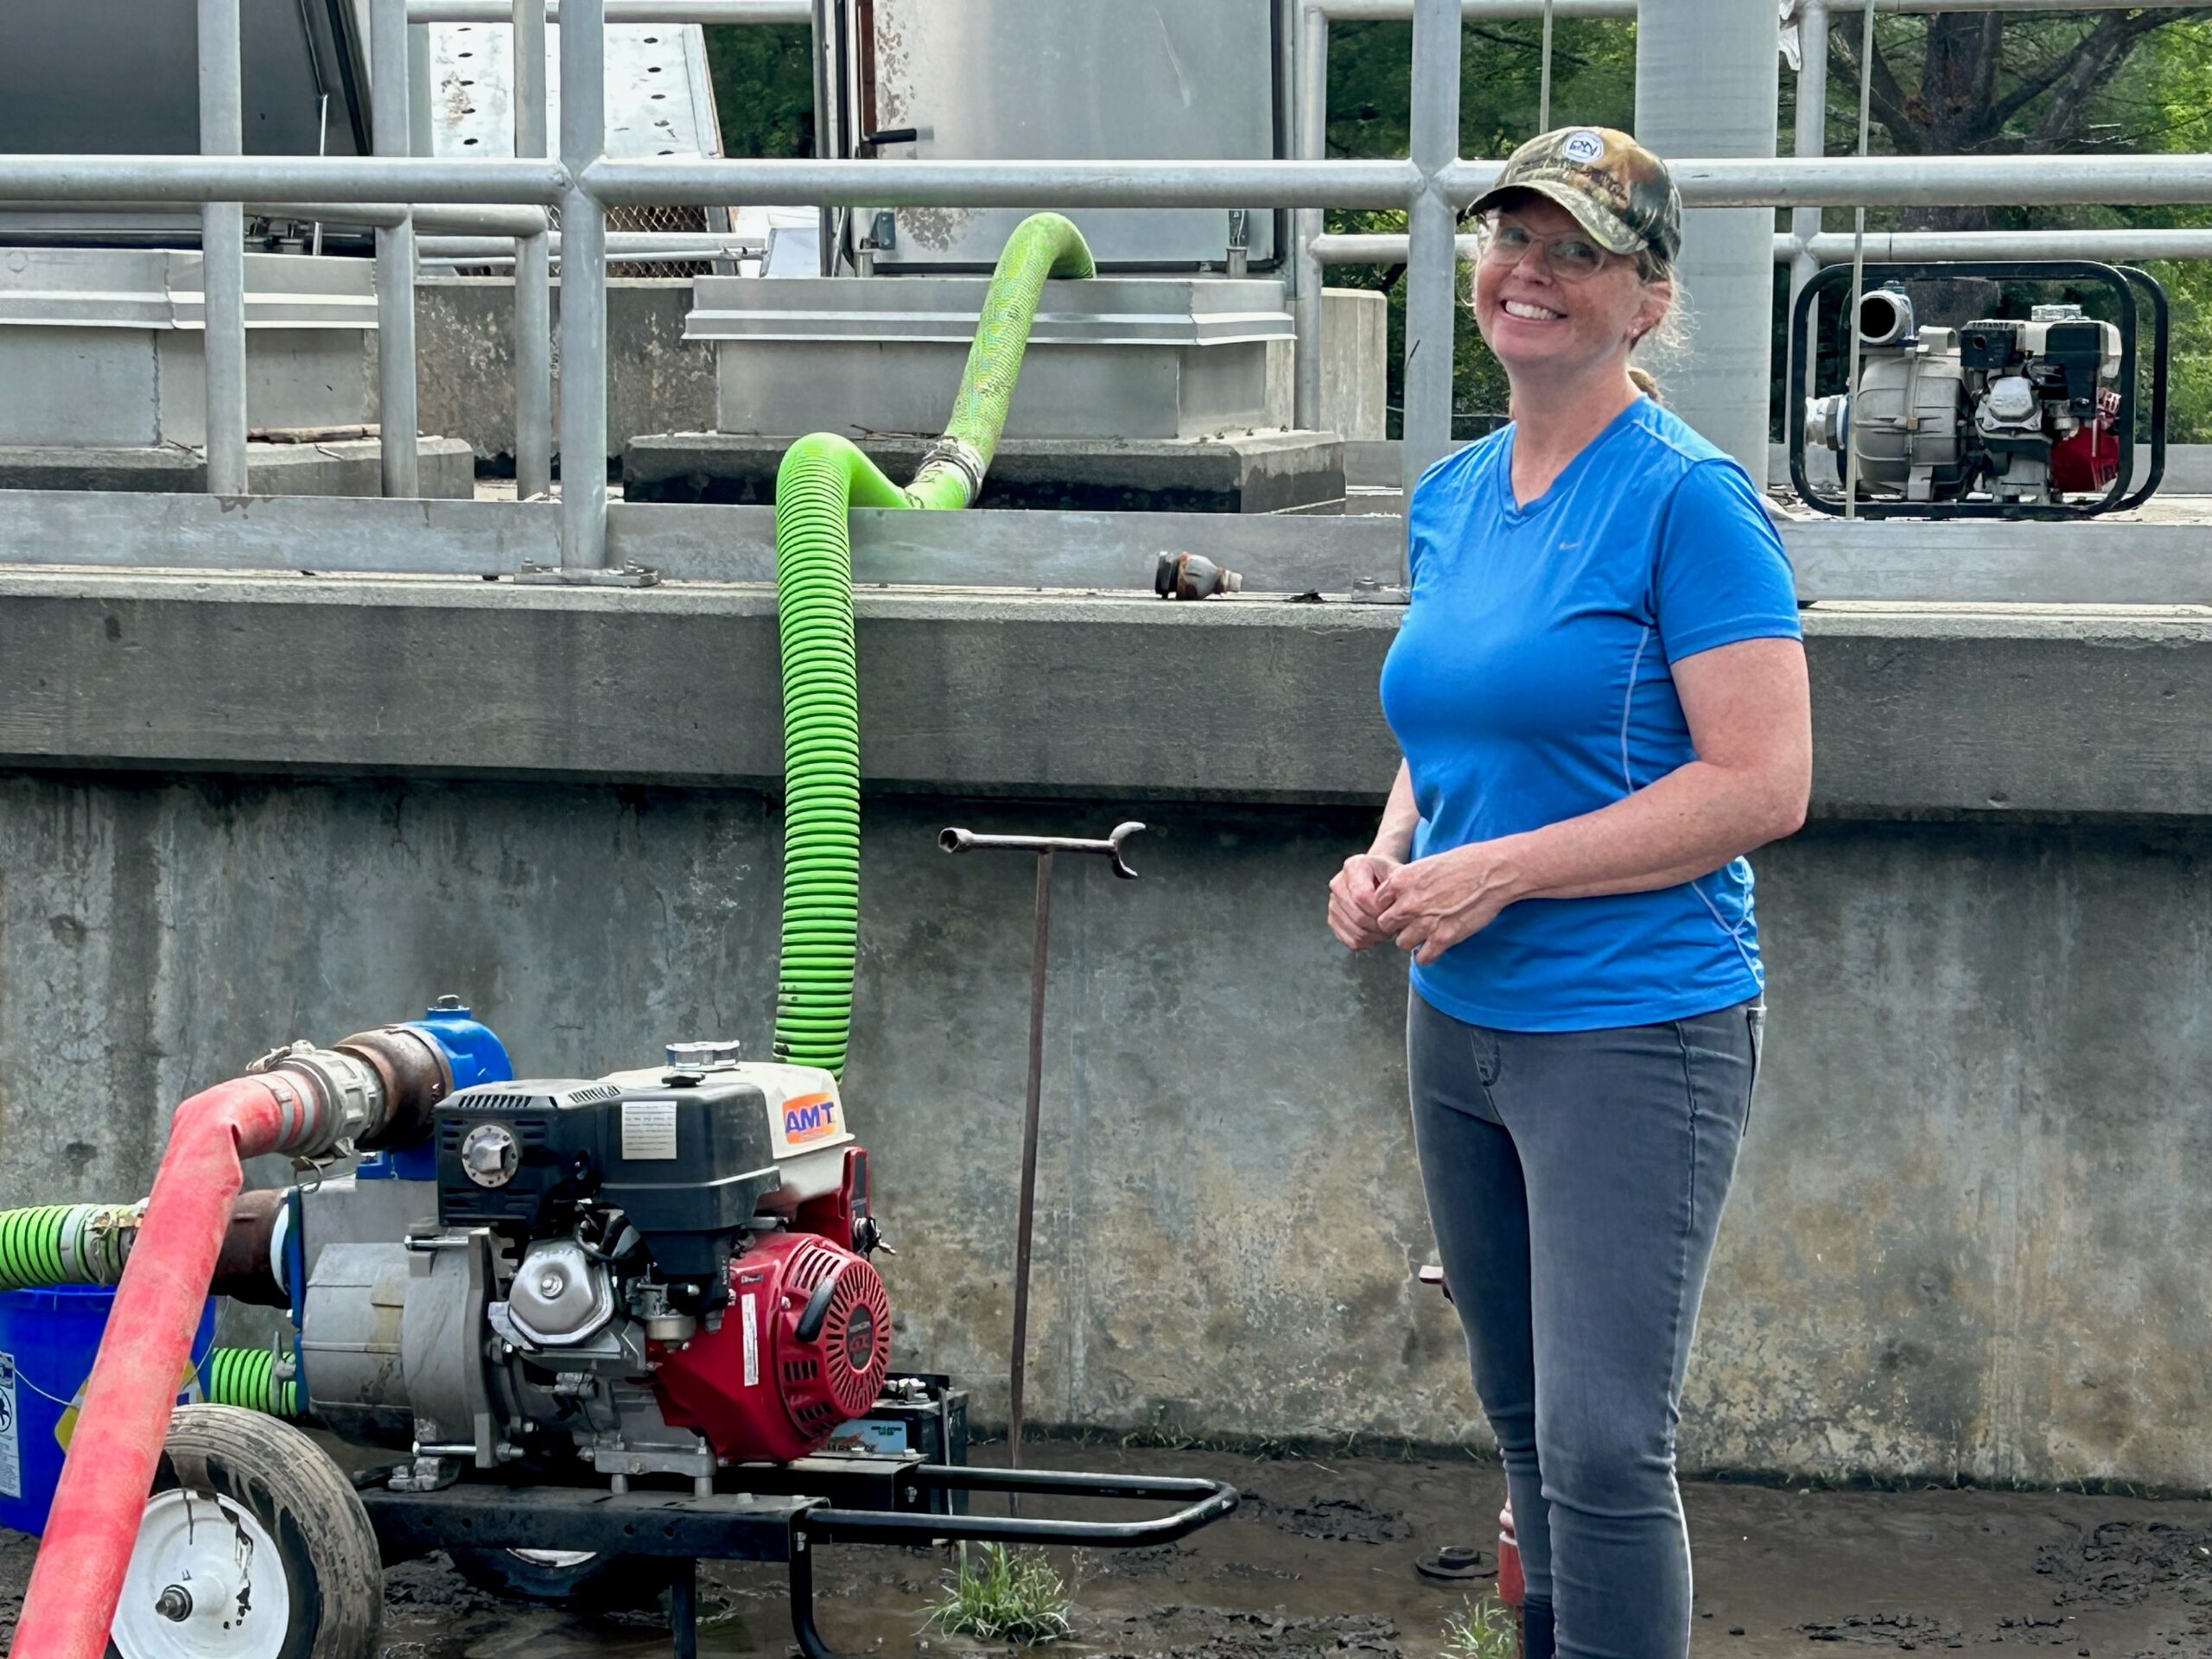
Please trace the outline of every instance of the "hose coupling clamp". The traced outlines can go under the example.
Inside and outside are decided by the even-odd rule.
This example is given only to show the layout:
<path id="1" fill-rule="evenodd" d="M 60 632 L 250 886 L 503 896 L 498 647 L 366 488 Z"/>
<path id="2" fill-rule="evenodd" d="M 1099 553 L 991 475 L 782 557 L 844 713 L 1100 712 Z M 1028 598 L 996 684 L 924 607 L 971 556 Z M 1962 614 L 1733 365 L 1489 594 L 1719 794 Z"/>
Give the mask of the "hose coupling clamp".
<path id="1" fill-rule="evenodd" d="M 921 471 L 926 472 L 930 467 L 941 465 L 950 467 L 960 473 L 965 481 L 967 503 L 971 505 L 980 498 L 987 464 L 978 450 L 964 440 L 948 435 L 939 438 L 925 452 Z"/>
<path id="2" fill-rule="evenodd" d="M 385 1101 L 384 1080 L 366 1060 L 353 1053 L 319 1048 L 307 1042 L 296 1042 L 256 1062 L 255 1071 L 294 1072 L 307 1084 L 321 1109 L 296 1122 L 288 1109 L 281 1149 L 309 1158 L 348 1150 L 355 1138 L 381 1122 Z"/>

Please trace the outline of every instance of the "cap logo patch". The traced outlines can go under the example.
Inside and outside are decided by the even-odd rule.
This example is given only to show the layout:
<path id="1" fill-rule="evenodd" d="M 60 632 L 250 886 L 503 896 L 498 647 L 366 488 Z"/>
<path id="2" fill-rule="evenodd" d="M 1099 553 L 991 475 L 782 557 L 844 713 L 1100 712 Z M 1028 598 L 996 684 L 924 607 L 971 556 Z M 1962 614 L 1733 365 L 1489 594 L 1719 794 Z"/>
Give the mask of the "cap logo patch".
<path id="1" fill-rule="evenodd" d="M 1580 165 L 1591 165 L 1601 160 L 1605 152 L 1605 143 L 1602 135 L 1594 130 L 1585 129 L 1572 133 L 1562 144 L 1561 152 L 1566 160 Z"/>

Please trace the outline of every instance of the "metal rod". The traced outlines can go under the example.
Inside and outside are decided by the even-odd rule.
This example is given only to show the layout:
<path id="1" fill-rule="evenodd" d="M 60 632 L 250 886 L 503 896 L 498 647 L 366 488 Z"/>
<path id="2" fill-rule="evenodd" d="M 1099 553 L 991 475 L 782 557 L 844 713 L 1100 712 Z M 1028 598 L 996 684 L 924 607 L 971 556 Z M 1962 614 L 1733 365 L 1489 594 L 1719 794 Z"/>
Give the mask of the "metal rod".
<path id="1" fill-rule="evenodd" d="M 1027 1321 L 1034 1224 L 1037 1155 L 1039 1133 L 1045 1021 L 1050 944 L 1051 887 L 1055 853 L 1109 856 L 1116 876 L 1135 880 L 1138 874 L 1127 862 L 1124 849 L 1128 839 L 1146 828 L 1141 822 L 1122 822 L 1104 839 L 980 835 L 958 828 L 948 828 L 939 835 L 939 846 L 949 854 L 987 850 L 1030 853 L 1036 856 L 1035 928 L 1031 977 L 1031 1012 L 1017 1223 L 1013 1320 L 1009 1373 L 1009 1465 L 1020 1467 L 1025 1408 Z M 1019 1514 L 1017 1500 L 1009 1493 L 1009 1513 Z"/>
<path id="2" fill-rule="evenodd" d="M 690 23 L 727 25 L 806 26 L 810 21 L 810 0 L 604 0 L 606 22 L 610 25 Z M 507 23 L 512 16 L 507 0 L 408 0 L 408 19 L 412 23 L 451 22 Z M 543 9 L 549 21 L 559 22 L 560 0 L 548 0 Z"/>
<path id="3" fill-rule="evenodd" d="M 1536 130 L 1539 134 L 1551 130 L 1551 113 L 1554 46 L 1554 25 L 1556 0 L 1542 0 L 1539 120 Z"/>
<path id="4" fill-rule="evenodd" d="M 1867 232 L 1866 257 L 1878 262 L 1923 262 L 1952 260 L 2094 259 L 2101 261 L 2190 260 L 2212 259 L 2212 229 L 2137 227 L 2030 231 Z M 1325 234 L 1313 244 L 1313 254 L 1324 266 L 1403 264 L 1408 257 L 1409 238 L 1404 233 Z M 1844 263 L 1851 259 L 1855 238 L 1852 233 L 1823 232 L 1805 245 L 1789 232 L 1776 233 L 1773 254 L 1777 264 L 1789 264 L 1808 251 L 1819 266 Z M 1478 238 L 1464 234 L 1457 238 L 1459 257 L 1465 261 L 1478 257 Z"/>
<path id="5" fill-rule="evenodd" d="M 1011 1467 L 1020 1467 L 1026 1390 L 1026 1362 L 1030 1282 L 1033 1240 L 1037 1157 L 1039 1130 L 1053 855 L 1049 846 L 1036 855 L 1035 931 L 1033 950 L 1031 1009 L 1018 1216 L 1010 1379 L 1008 1462 Z M 1009 1497 L 1009 1511 L 1018 1513 L 1014 1500 Z"/>
<path id="6" fill-rule="evenodd" d="M 1417 168 L 1404 161 L 1041 162 L 880 162 L 861 160 L 738 160 L 658 157 L 600 161 L 591 167 L 587 187 L 607 206 L 741 201 L 754 206 L 1192 207 L 1405 207 L 1421 185 Z M 0 194 L 8 181 L 3 159 L 0 159 Z"/>
<path id="7" fill-rule="evenodd" d="M 1861 339 L 1858 321 L 1863 288 L 1866 208 L 1862 201 L 1855 210 L 1850 297 L 1840 322 L 1848 340 L 1848 365 L 1845 389 L 1855 398 L 1860 369 Z M 1876 10 L 1872 5 L 1864 8 L 1859 60 L 1860 88 L 1857 155 L 1863 159 L 1868 155 L 1871 133 L 1872 60 Z M 1860 469 L 1860 448 L 1856 429 L 1847 421 L 1844 517 L 1854 520 Z"/>
<path id="8" fill-rule="evenodd" d="M 391 202 L 304 202 L 248 199 L 244 207 L 248 217 L 309 221 L 331 220 L 346 226 L 371 227 L 399 224 L 411 216 L 420 233 L 433 231 L 503 239 L 543 231 L 549 221 L 543 208 L 526 206 L 429 206 L 412 209 Z M 149 200 L 134 203 L 118 201 L 56 201 L 46 205 L 53 213 L 113 213 L 118 207 L 133 207 L 156 212 L 175 204 Z"/>
<path id="9" fill-rule="evenodd" d="M 1415 16 L 1415 0 L 1312 0 L 1313 8 L 1333 22 L 1405 22 Z M 1534 20 L 1543 15 L 1547 0 L 1461 0 L 1460 13 L 1466 22 L 1504 22 Z M 1551 0 L 1559 16 L 1577 19 L 1634 19 L 1637 10 L 1637 0 Z"/>
<path id="10" fill-rule="evenodd" d="M 543 231 L 517 242 L 514 303 L 515 426 L 514 449 L 518 495 L 524 499 L 550 493 L 553 437 L 550 286 L 552 238 Z M 512 0 L 514 151 L 519 158 L 544 156 L 549 144 L 547 33 L 544 8 L 535 0 Z"/>
<path id="11" fill-rule="evenodd" d="M 605 239 L 610 258 L 646 259 L 656 256 L 705 259 L 760 255 L 765 250 L 761 238 L 692 231 L 689 232 L 609 232 Z M 512 255 L 520 238 L 513 235 L 471 234 L 467 235 L 418 235 L 417 246 L 420 257 L 467 263 Z M 552 232 L 548 238 L 552 254 L 557 260 L 563 246 L 559 232 Z"/>
<path id="12" fill-rule="evenodd" d="M 652 159 L 598 162 L 589 187 L 607 205 L 747 201 L 759 205 L 1166 207 L 1405 207 L 1421 188 L 1418 167 L 1403 161 L 906 162 Z M 2145 155 L 1676 160 L 1670 164 L 1687 204 L 1700 207 L 2212 204 L 2212 153 Z M 561 204 L 571 181 L 561 163 L 519 159 L 46 156 L 0 154 L 0 200 L 84 203 L 278 200 L 321 203 Z M 1496 180 L 1501 162 L 1459 161 L 1443 172 L 1446 197 L 1456 206 L 1471 202 Z"/>
<path id="13" fill-rule="evenodd" d="M 670 1618 L 672 1659 L 698 1659 L 698 1561 L 689 1558 L 676 1561 L 671 1580 Z"/>
<path id="14" fill-rule="evenodd" d="M 1694 160 L 1669 163 L 1686 204 L 1697 207 L 2195 204 L 2212 198 L 2212 154 L 2146 154 L 2098 156 L 2043 156 L 1950 157 L 1895 156 Z M 1496 173 L 1488 163 L 1462 163 L 1452 181 L 1471 200 Z"/>
<path id="15" fill-rule="evenodd" d="M 419 495 L 415 309 L 415 246 L 411 217 L 376 230 L 375 285 L 378 311 L 378 409 L 382 492 L 387 498 Z M 407 27 L 404 0 L 370 0 L 372 134 L 375 151 L 379 157 L 406 157 L 410 143 Z"/>
<path id="16" fill-rule="evenodd" d="M 232 496 L 248 493 L 247 442 L 248 428 L 243 207 L 236 200 L 206 203 L 201 209 L 202 302 L 207 492 Z M 244 147 L 240 0 L 198 0 L 197 22 L 200 149 L 209 155 L 238 156 Z"/>
<path id="17" fill-rule="evenodd" d="M 1323 350 L 1325 270 L 1313 251 L 1326 228 L 1324 210 L 1311 207 L 1296 211 L 1293 222 L 1297 256 L 1293 306 L 1294 334 L 1294 426 L 1303 430 L 1320 430 L 1323 422 Z M 1325 155 L 1329 29 L 1326 16 L 1315 7 L 1302 10 L 1299 56 L 1300 93 L 1297 101 L 1298 156 L 1305 161 L 1320 161 Z"/>
<path id="18" fill-rule="evenodd" d="M 558 203 L 568 181 L 558 163 L 493 159 L 469 161 L 399 158 L 142 156 L 56 156 L 0 154 L 0 200 L 46 202 L 156 203 L 276 200 L 307 202 Z"/>
<path id="19" fill-rule="evenodd" d="M 1461 73 L 1461 17 L 1459 0 L 1419 0 L 1414 23 L 1411 147 L 1422 186 L 1410 206 L 1403 378 L 1402 486 L 1408 504 L 1419 476 L 1450 449 L 1458 300 L 1455 213 L 1442 181 L 1458 155 Z"/>
<path id="20" fill-rule="evenodd" d="M 810 0 L 810 48 L 813 73 L 815 159 L 828 160 L 836 157 L 840 145 L 843 92 L 834 73 L 834 44 L 843 0 Z M 817 214 L 818 273 L 825 278 L 836 275 L 836 253 L 834 244 L 837 218 L 827 206 L 820 206 Z"/>
<path id="21" fill-rule="evenodd" d="M 2100 261 L 2196 260 L 2212 258 L 2212 230 L 2142 228 L 2054 229 L 2044 231 L 1867 232 L 1865 243 L 1866 258 L 1878 262 L 1924 262 L 1954 260 L 2092 259 Z M 1811 239 L 1807 249 L 1820 266 L 1843 263 L 1852 257 L 1854 237 L 1847 233 L 1824 233 Z M 1788 259 L 1795 251 L 1795 238 L 1777 238 L 1777 259 Z"/>
<path id="22" fill-rule="evenodd" d="M 1313 245 L 1313 255 L 1324 266 L 1347 264 L 1404 264 L 1409 257 L 1410 238 L 1403 233 L 1345 234 L 1333 233 L 1319 237 Z M 1456 258 L 1470 262 L 1479 257 L 1479 238 L 1471 234 L 1459 234 L 1454 239 Z"/>
<path id="23" fill-rule="evenodd" d="M 426 158 L 435 154 L 433 110 L 434 86 L 430 32 L 429 25 L 410 21 L 408 28 L 409 142 L 406 154 Z"/>
<path id="24" fill-rule="evenodd" d="M 1817 158 L 1825 155 L 1829 35 L 1829 0 L 1799 0 L 1799 66 L 1796 84 L 1795 152 L 1800 158 Z M 1807 250 L 1792 257 L 1789 294 L 1790 306 L 1819 268 L 1817 259 Z M 1822 221 L 1822 210 L 1816 207 L 1801 207 L 1793 211 L 1792 232 L 1808 245 L 1819 235 Z M 1806 362 L 1802 366 L 1802 383 L 1796 391 L 1808 396 L 1812 394 L 1819 352 L 1818 316 L 1808 334 Z"/>
<path id="25" fill-rule="evenodd" d="M 2202 0 L 1872 0 L 1873 9 L 1889 14 L 1924 15 L 1940 12 L 2030 14 L 2074 11 L 2183 10 Z M 1319 9 L 1334 22 L 1404 22 L 1414 16 L 1414 0 L 1315 0 Z M 1462 16 L 1469 22 L 1504 22 L 1535 19 L 1541 16 L 1545 0 L 1462 0 Z M 1632 19 L 1638 14 L 1637 0 L 1552 0 L 1560 17 L 1592 20 Z M 1858 12 L 1865 9 L 1868 0 L 1832 0 L 1830 10 Z"/>
<path id="26" fill-rule="evenodd" d="M 562 223 L 566 252 L 561 295 L 560 428 L 563 484 L 563 569 L 573 572 L 597 571 L 607 565 L 607 378 L 606 206 L 583 182 L 602 154 L 605 142 L 604 0 L 568 0 L 569 25 L 561 29 L 561 152 L 574 183 L 562 200 Z"/>
<path id="27" fill-rule="evenodd" d="M 1127 841 L 1147 828 L 1142 822 L 1127 821 L 1121 823 L 1104 839 L 977 835 L 961 828 L 947 829 L 939 836 L 940 848 L 950 854 L 978 850 L 1012 850 L 1040 854 L 1056 852 L 1109 857 L 1118 879 L 1138 880 L 1138 873 L 1128 864 L 1125 853 Z"/>

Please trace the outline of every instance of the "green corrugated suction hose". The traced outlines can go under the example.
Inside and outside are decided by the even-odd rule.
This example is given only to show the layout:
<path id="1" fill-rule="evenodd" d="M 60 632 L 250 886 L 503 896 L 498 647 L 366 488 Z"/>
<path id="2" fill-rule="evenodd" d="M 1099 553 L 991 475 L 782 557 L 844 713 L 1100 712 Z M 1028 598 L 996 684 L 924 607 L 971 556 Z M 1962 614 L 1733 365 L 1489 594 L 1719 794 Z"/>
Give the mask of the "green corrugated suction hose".
<path id="1" fill-rule="evenodd" d="M 119 1281 L 139 1224 L 141 1205 L 86 1205 L 35 1207 L 0 1211 L 0 1291 L 66 1286 L 112 1286 Z M 212 1349 L 201 1368 L 202 1386 L 209 1402 L 232 1405 L 289 1419 L 297 1417 L 296 1382 L 276 1378 L 273 1355 L 264 1350 Z"/>
<path id="2" fill-rule="evenodd" d="M 859 906 L 859 719 L 849 511 L 851 506 L 957 511 L 972 503 L 997 449 L 1045 280 L 1091 277 L 1096 264 L 1077 228 L 1064 217 L 1046 213 L 1027 219 L 1008 240 L 993 277 L 950 423 L 906 490 L 899 491 L 850 441 L 830 433 L 803 437 L 788 450 L 779 471 L 776 508 L 779 608 L 785 734 L 786 788 L 783 920 L 775 1058 L 842 1074 L 849 1031 Z"/>
<path id="3" fill-rule="evenodd" d="M 139 1205 L 86 1205 L 39 1206 L 0 1211 L 0 1291 L 71 1285 L 108 1286 L 118 1281 L 141 1217 Z"/>
<path id="4" fill-rule="evenodd" d="M 293 1420 L 298 1418 L 296 1382 L 276 1377 L 274 1356 L 267 1350 L 212 1348 L 200 1369 L 203 1390 L 208 1403 L 227 1405 Z"/>

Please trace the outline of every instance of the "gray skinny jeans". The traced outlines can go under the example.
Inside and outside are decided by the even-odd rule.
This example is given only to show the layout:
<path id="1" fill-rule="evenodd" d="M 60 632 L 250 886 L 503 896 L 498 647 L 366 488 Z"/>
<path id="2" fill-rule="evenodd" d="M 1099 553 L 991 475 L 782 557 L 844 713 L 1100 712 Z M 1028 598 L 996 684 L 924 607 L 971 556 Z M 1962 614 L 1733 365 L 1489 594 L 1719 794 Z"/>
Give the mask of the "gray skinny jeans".
<path id="1" fill-rule="evenodd" d="M 1764 1009 L 1748 1004 L 1659 1025 L 1563 1033 L 1515 1033 L 1471 1026 L 1436 1010 L 1416 993 L 1410 997 L 1408 1039 L 1413 1117 L 1426 1192 L 1446 1280 L 1468 1337 L 1475 1385 L 1501 1448 L 1531 1601 L 1553 1604 L 1559 1655 L 1576 1659 L 1683 1659 L 1690 1647 L 1691 1565 L 1675 1468 L 1675 1427 L 1701 1294 L 1751 1102 Z"/>

